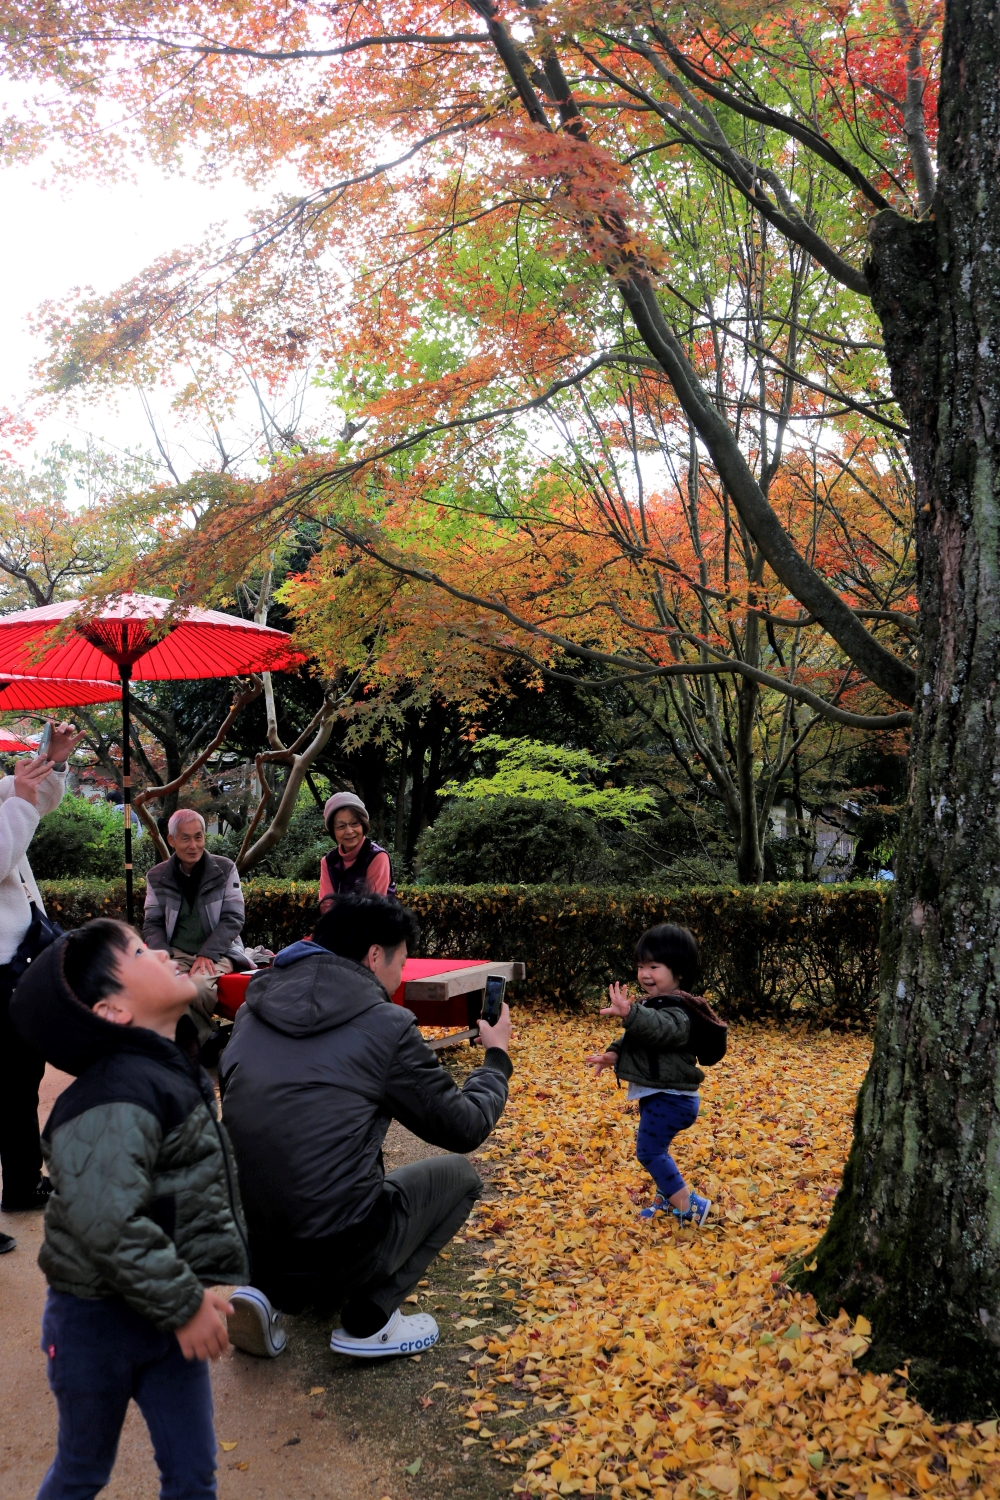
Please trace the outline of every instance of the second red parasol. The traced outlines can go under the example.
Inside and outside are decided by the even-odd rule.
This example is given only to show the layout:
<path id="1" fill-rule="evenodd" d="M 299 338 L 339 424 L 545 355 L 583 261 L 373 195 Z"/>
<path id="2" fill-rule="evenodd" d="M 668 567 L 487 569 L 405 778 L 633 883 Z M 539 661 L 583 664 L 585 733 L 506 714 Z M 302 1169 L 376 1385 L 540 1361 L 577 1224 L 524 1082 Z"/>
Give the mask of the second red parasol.
<path id="1" fill-rule="evenodd" d="M 0 711 L 38 713 L 49 709 L 109 702 L 119 699 L 119 687 L 110 681 L 85 681 L 53 679 L 5 674 L 0 677 Z"/>
<path id="2" fill-rule="evenodd" d="M 5 754 L 29 751 L 35 748 L 7 730 L 0 727 L 0 752 Z"/>

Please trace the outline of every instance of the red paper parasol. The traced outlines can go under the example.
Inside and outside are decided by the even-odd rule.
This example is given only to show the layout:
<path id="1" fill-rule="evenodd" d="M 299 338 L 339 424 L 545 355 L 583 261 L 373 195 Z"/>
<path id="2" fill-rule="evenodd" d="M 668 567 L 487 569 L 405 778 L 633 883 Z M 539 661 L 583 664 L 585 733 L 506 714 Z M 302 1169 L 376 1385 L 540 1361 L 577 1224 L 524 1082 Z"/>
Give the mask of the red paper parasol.
<path id="1" fill-rule="evenodd" d="M 54 638 L 83 606 L 76 600 L 0 616 L 0 677 L 15 672 L 35 677 L 120 682 L 122 667 L 127 667 L 130 681 L 154 681 L 236 676 L 250 671 L 277 670 L 304 660 L 291 651 L 287 633 L 215 611 L 188 608 L 158 640 L 155 633 L 172 605 L 168 599 L 130 593 L 108 603 L 95 615 L 84 615 L 58 642 Z"/>
<path id="2" fill-rule="evenodd" d="M 13 674 L 67 680 L 120 682 L 123 720 L 123 766 L 125 838 L 126 912 L 128 922 L 133 920 L 131 829 L 130 726 L 129 681 L 154 681 L 225 677 L 257 671 L 290 669 L 306 659 L 292 650 L 288 633 L 215 611 L 186 608 L 164 625 L 172 601 L 153 596 L 126 594 L 109 601 L 93 614 L 86 612 L 86 602 L 75 600 L 0 616 L 0 678 Z"/>
<path id="3" fill-rule="evenodd" d="M 40 712 L 53 708 L 116 701 L 119 697 L 119 686 L 109 681 L 76 681 L 4 674 L 0 679 L 0 711 Z"/>

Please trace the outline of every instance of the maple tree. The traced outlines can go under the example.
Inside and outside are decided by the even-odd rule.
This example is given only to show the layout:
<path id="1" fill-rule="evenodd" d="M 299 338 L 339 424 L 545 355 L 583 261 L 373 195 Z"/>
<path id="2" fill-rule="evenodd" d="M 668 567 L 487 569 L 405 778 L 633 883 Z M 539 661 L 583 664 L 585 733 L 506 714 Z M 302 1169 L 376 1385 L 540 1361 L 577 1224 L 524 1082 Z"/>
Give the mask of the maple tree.
<path id="1" fill-rule="evenodd" d="M 871 1315 L 876 1337 L 869 1358 L 890 1368 L 905 1355 L 935 1401 L 958 1412 L 994 1399 L 1000 1384 L 995 1312 L 1000 1302 L 1000 1183 L 990 1164 L 997 1123 L 993 876 L 998 849 L 993 688 L 1000 670 L 995 540 L 998 201 L 993 167 L 1000 129 L 997 17 L 992 0 L 760 6 L 736 0 L 663 9 L 609 2 L 380 6 L 168 6 L 161 0 L 78 1 L 69 7 L 3 6 L 5 47 L 25 103 L 5 135 L 16 152 L 55 130 L 93 161 L 120 162 L 139 136 L 168 165 L 197 149 L 211 171 L 233 160 L 254 181 L 293 158 L 305 190 L 260 213 L 243 241 L 165 258 L 131 286 L 52 321 L 51 385 L 70 390 L 86 378 L 136 379 L 194 358 L 221 384 L 233 350 L 264 379 L 281 379 L 310 349 L 349 375 L 348 421 L 336 443 L 275 468 L 269 481 L 204 513 L 186 575 L 200 591 L 264 551 L 295 515 L 307 514 L 402 577 L 414 572 L 412 552 L 380 547 L 384 504 L 361 505 L 406 480 L 434 492 L 459 452 L 489 468 L 492 433 L 611 366 L 652 366 L 665 381 L 749 541 L 758 575 L 743 608 L 803 609 L 807 628 L 835 643 L 871 685 L 914 713 L 911 792 L 884 952 L 883 1006 L 845 1184 L 818 1259 L 817 1289 Z M 828 420 L 841 435 L 855 418 L 904 438 L 913 481 L 919 621 L 916 668 L 881 616 L 865 620 L 853 591 L 828 580 L 775 507 L 768 461 L 784 414 L 773 393 L 790 363 L 796 390 L 829 398 Z M 740 213 L 713 220 L 718 287 L 709 304 L 731 324 L 724 283 L 735 240 L 782 244 L 815 289 L 804 322 L 760 307 L 760 327 L 743 331 L 767 448 L 749 443 L 709 318 L 663 228 L 704 203 L 706 177 Z M 417 326 L 437 313 L 449 329 L 448 283 L 464 295 L 473 339 L 457 326 L 454 356 L 429 378 L 411 357 Z M 472 604 L 513 624 L 497 569 Z M 584 656 L 591 649 L 551 629 L 548 643 Z M 666 647 L 642 672 L 677 673 Z M 102 113 L 108 98 L 125 107 L 110 126 Z"/>
<path id="2" fill-rule="evenodd" d="M 408 472 L 361 501 L 345 537 L 315 554 L 304 574 L 286 584 L 282 596 L 299 621 L 299 637 L 328 669 L 341 660 L 357 666 L 373 689 L 435 673 L 447 642 L 450 694 L 503 692 L 504 659 L 514 658 L 535 674 L 606 692 L 622 683 L 651 732 L 661 738 L 685 783 L 696 790 L 707 782 L 730 824 L 740 879 L 762 880 L 769 820 L 789 775 L 796 785 L 808 749 L 821 760 L 863 730 L 890 731 L 908 716 L 865 712 L 880 705 L 840 652 L 795 616 L 768 608 L 768 583 L 716 477 L 698 458 L 656 382 L 633 381 L 589 389 L 585 402 L 563 399 L 551 414 L 568 450 L 524 480 L 522 454 L 502 448 L 495 467 L 516 477 L 486 486 L 453 455 L 445 477 L 430 492 L 426 463 L 415 487 Z M 858 433 L 846 454 L 827 455 L 817 443 L 799 444 L 770 487 L 787 525 L 824 567 L 904 641 L 913 628 L 909 501 L 905 476 L 871 437 Z M 652 456 L 664 469 L 660 489 L 644 479 L 643 465 Z M 566 676 L 566 653 L 582 656 L 593 670 Z M 378 521 L 375 543 L 361 528 Z M 629 480 L 640 504 L 629 504 Z"/>

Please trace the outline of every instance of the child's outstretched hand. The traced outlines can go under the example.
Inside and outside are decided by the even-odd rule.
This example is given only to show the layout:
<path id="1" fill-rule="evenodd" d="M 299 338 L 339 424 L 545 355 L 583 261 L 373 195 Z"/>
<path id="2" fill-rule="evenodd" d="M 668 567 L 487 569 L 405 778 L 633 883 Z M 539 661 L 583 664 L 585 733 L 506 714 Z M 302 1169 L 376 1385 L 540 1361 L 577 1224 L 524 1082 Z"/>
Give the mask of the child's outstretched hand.
<path id="1" fill-rule="evenodd" d="M 615 983 L 609 986 L 609 1006 L 601 1010 L 600 1015 L 605 1016 L 613 1015 L 620 1017 L 627 1016 L 631 1008 L 628 986 Z"/>
<path id="2" fill-rule="evenodd" d="M 594 1067 L 595 1077 L 599 1077 L 604 1068 L 614 1067 L 617 1061 L 617 1054 L 611 1050 L 603 1053 L 589 1055 L 584 1059 L 585 1065 Z"/>

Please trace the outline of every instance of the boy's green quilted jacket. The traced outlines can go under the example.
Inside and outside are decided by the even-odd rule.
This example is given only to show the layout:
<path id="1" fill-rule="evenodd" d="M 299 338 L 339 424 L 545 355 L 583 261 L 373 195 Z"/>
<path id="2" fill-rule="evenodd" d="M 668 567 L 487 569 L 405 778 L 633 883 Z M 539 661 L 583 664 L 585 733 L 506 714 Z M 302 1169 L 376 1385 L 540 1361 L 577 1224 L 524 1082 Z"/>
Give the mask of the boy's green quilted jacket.
<path id="1" fill-rule="evenodd" d="M 222 1125 L 211 1081 L 173 1042 L 143 1028 L 117 1026 L 102 1020 L 76 999 L 62 978 L 62 939 L 39 955 L 20 983 L 10 1006 L 15 1025 L 58 1067 L 79 1075 L 57 1101 L 42 1134 L 43 1151 L 54 1190 L 49 1199 L 39 1263 L 53 1289 L 86 1298 L 120 1297 L 162 1330 L 176 1330 L 198 1312 L 205 1286 L 245 1281 L 249 1269 L 234 1157 Z"/>

